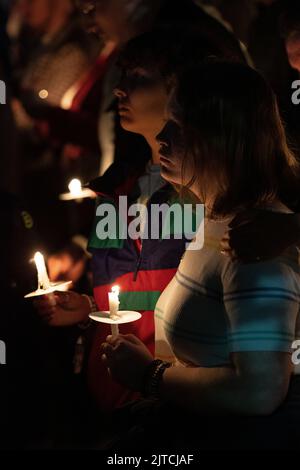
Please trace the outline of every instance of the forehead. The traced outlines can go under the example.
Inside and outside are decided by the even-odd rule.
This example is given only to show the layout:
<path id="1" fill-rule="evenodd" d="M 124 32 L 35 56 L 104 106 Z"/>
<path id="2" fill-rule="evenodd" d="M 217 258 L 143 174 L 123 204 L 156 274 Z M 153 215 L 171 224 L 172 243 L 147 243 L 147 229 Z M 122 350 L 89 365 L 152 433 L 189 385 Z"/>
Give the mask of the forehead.
<path id="1" fill-rule="evenodd" d="M 112 1 L 115 2 L 120 0 L 74 0 L 75 2 L 76 7 L 84 14 L 89 14 L 97 12 L 95 11 L 103 10 L 107 9 L 112 3 Z"/>
<path id="2" fill-rule="evenodd" d="M 176 90 L 175 87 L 170 91 L 167 106 L 167 111 L 168 117 L 174 121 L 179 124 L 181 121 L 181 110 L 177 100 Z"/>
<path id="3" fill-rule="evenodd" d="M 292 53 L 300 49 L 300 31 L 297 31 L 293 33 L 287 38 L 286 43 L 287 51 L 291 53 Z"/>
<path id="4" fill-rule="evenodd" d="M 131 66 L 126 64 L 122 67 L 124 71 L 128 73 L 128 74 L 132 74 L 137 76 L 141 76 L 156 77 L 160 79 L 161 75 L 158 70 L 152 67 L 142 66 L 133 65 Z"/>

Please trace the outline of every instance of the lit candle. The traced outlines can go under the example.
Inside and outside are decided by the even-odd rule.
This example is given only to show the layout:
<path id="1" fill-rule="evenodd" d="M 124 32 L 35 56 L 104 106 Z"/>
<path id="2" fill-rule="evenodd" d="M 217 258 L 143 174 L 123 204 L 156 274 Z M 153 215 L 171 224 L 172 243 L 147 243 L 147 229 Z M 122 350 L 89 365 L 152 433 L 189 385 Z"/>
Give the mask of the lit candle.
<path id="1" fill-rule="evenodd" d="M 36 265 L 38 276 L 38 290 L 46 290 L 50 288 L 51 286 L 46 267 L 45 262 L 43 255 L 39 252 L 37 252 L 34 257 L 34 260 Z"/>
<path id="2" fill-rule="evenodd" d="M 73 179 L 70 183 L 68 187 L 71 194 L 74 198 L 79 197 L 82 195 L 82 185 L 80 180 L 78 179 Z"/>
<path id="3" fill-rule="evenodd" d="M 109 298 L 109 302 L 110 318 L 114 320 L 117 316 L 118 318 L 119 303 L 120 305 L 119 298 L 119 294 L 120 290 L 118 286 L 114 286 L 113 288 L 112 286 L 112 291 L 108 294 Z M 112 324 L 111 327 L 111 331 L 113 336 L 118 336 L 119 332 L 118 324 Z"/>
<path id="4" fill-rule="evenodd" d="M 30 293 L 25 296 L 26 299 L 37 297 L 44 295 L 48 295 L 48 298 L 52 306 L 56 306 L 56 302 L 54 292 L 57 291 L 65 291 L 69 288 L 72 283 L 71 281 L 60 282 L 56 283 L 51 283 L 47 271 L 45 261 L 43 255 L 38 251 L 34 256 L 34 261 L 36 266 L 38 277 L 38 287 L 36 291 Z"/>
<path id="5" fill-rule="evenodd" d="M 87 198 L 95 198 L 96 194 L 91 190 L 87 188 L 83 188 L 80 180 L 75 178 L 71 180 L 68 186 L 69 191 L 68 193 L 64 193 L 59 196 L 60 200 L 69 201 L 77 200 L 75 201 L 80 202 L 84 199 Z"/>

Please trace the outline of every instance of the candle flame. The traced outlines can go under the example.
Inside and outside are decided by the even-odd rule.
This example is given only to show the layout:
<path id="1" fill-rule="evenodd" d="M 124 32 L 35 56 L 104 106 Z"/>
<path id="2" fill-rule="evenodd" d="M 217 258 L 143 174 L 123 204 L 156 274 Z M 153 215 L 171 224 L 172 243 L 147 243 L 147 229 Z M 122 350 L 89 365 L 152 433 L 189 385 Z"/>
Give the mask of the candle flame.
<path id="1" fill-rule="evenodd" d="M 74 197 L 79 196 L 81 195 L 82 189 L 82 185 L 80 180 L 78 179 L 73 179 L 70 183 L 68 187 L 70 192 Z"/>
<path id="2" fill-rule="evenodd" d="M 41 90 L 39 93 L 39 97 L 43 100 L 47 99 L 49 95 L 49 92 L 45 89 Z"/>
<path id="3" fill-rule="evenodd" d="M 47 272 L 45 262 L 43 255 L 39 252 L 37 252 L 34 257 L 34 259 L 36 266 L 38 274 L 38 289 L 45 289 L 45 290 L 49 289 L 50 285 L 50 281 Z"/>
<path id="4" fill-rule="evenodd" d="M 37 252 L 34 256 L 34 260 L 37 267 L 38 268 L 40 268 L 44 262 L 44 258 L 42 254 L 39 252 Z"/>
<path id="5" fill-rule="evenodd" d="M 118 286 L 113 286 L 112 288 L 112 292 L 118 295 L 119 295 L 120 291 L 120 287 Z"/>

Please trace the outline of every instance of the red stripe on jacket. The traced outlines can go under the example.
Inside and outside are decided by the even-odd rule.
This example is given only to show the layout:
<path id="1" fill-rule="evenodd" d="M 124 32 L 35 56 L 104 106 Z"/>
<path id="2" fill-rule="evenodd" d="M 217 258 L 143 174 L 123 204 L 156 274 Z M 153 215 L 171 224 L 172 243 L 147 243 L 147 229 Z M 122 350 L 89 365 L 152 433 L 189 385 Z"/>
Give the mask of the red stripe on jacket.
<path id="1" fill-rule="evenodd" d="M 97 324 L 95 327 L 94 335 L 88 361 L 87 377 L 89 389 L 99 408 L 107 411 L 111 410 L 139 397 L 139 394 L 126 389 L 122 386 L 113 381 L 102 361 L 100 349 L 101 345 L 111 333 L 110 326 L 103 324 Z M 119 285 L 123 292 L 163 291 L 175 275 L 177 269 L 165 269 L 167 270 L 143 271 L 139 271 L 136 281 L 134 281 L 134 273 L 128 273 L 116 279 L 112 284 L 95 287 L 94 292 L 95 299 L 99 310 L 109 310 L 108 297 L 108 293 L 115 284 Z M 120 328 L 120 334 L 133 334 L 139 338 L 148 348 L 154 356 L 155 342 L 154 315 L 153 310 L 140 312 L 143 317 L 136 322 L 129 324 L 122 325 Z"/>

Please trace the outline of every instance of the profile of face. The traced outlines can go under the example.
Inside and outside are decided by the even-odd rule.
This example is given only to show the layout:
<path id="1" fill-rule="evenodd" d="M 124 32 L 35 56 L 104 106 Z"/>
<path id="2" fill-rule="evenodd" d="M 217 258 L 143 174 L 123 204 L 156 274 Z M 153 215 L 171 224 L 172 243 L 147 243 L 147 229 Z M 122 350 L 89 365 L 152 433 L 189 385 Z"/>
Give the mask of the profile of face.
<path id="1" fill-rule="evenodd" d="M 31 28 L 35 30 L 43 30 L 47 23 L 51 14 L 51 0 L 22 0 L 20 7 L 21 7 L 21 12 L 23 16 L 24 23 Z"/>
<path id="2" fill-rule="evenodd" d="M 183 162 L 185 155 L 184 142 L 182 130 L 180 124 L 170 116 L 160 133 L 157 135 L 156 139 L 160 146 L 159 155 L 160 153 L 161 176 L 166 180 L 171 183 L 180 185 L 185 183 L 183 182 L 184 177 L 182 173 Z M 188 183 L 188 175 L 186 175 L 185 182 Z"/>
<path id="3" fill-rule="evenodd" d="M 115 90 L 115 94 L 118 99 L 118 107 L 121 125 L 125 130 L 143 135 L 147 138 L 149 137 L 154 139 L 164 125 L 166 107 L 168 99 L 168 95 L 162 77 L 156 72 L 139 67 L 131 70 L 127 70 L 123 75 L 118 87 Z"/>
<path id="4" fill-rule="evenodd" d="M 287 38 L 286 43 L 286 49 L 288 57 L 289 62 L 292 68 L 293 68 L 300 72 L 300 32 L 295 32 Z"/>
<path id="5" fill-rule="evenodd" d="M 78 9 L 84 16 L 87 29 L 99 35 L 105 42 L 112 41 L 119 43 L 123 42 L 123 38 L 126 38 L 126 32 L 128 27 L 127 20 L 128 15 L 126 8 L 126 2 L 123 0 L 77 0 L 76 5 Z"/>

